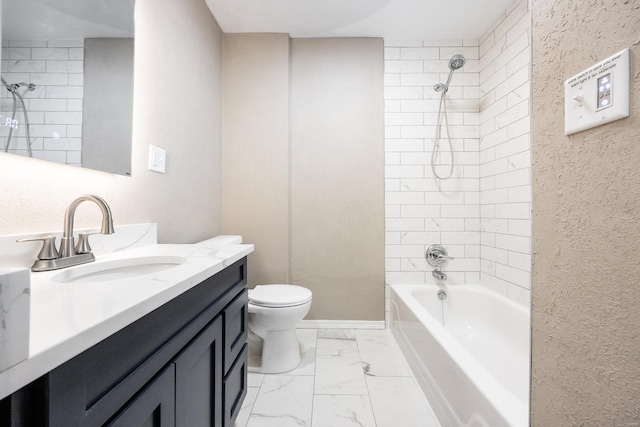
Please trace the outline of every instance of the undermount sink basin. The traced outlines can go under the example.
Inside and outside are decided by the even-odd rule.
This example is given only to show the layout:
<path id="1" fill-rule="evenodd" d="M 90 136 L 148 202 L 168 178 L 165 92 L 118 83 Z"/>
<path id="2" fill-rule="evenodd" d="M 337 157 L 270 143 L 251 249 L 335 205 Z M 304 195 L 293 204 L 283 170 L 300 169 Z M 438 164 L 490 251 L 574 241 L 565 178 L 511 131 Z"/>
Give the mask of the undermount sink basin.
<path id="1" fill-rule="evenodd" d="M 100 282 L 133 278 L 166 270 L 183 264 L 187 259 L 179 256 L 145 256 L 143 257 L 127 258 L 115 260 L 96 262 L 83 265 L 63 271 L 53 276 L 51 280 L 61 283 L 71 283 Z"/>

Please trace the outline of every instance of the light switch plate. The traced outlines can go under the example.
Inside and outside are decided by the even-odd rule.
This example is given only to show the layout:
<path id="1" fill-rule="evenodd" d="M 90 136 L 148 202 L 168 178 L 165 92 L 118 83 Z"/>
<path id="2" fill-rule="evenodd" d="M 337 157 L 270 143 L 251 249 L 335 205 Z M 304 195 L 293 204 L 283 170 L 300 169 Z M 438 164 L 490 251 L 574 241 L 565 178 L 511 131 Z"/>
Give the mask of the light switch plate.
<path id="1" fill-rule="evenodd" d="M 617 120 L 629 116 L 629 48 L 625 49 L 602 61 L 582 72 L 566 80 L 564 84 L 565 92 L 565 134 L 568 135 Z"/>
<path id="2" fill-rule="evenodd" d="M 166 152 L 164 149 L 157 147 L 153 145 L 149 145 L 149 157 L 148 168 L 149 170 L 161 173 L 165 173 L 166 159 Z"/>

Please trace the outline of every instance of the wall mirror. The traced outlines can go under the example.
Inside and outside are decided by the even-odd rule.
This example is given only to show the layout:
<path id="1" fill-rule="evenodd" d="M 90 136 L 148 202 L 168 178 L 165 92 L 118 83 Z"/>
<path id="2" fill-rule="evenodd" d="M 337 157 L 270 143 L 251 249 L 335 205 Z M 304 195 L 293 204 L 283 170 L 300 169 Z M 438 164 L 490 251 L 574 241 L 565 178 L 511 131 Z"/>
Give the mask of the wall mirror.
<path id="1" fill-rule="evenodd" d="M 37 158 L 125 175 L 131 175 L 131 151 L 133 96 L 133 66 L 134 0 L 2 0 L 2 50 L 0 74 L 2 81 L 0 88 L 0 147 L 2 152 Z"/>

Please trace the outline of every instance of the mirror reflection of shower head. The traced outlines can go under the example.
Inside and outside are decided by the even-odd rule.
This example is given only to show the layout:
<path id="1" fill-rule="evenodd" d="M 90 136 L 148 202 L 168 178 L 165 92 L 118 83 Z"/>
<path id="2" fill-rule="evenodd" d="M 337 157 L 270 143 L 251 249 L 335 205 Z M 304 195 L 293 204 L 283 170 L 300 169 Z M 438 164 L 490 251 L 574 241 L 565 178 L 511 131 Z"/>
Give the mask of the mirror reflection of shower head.
<path id="1" fill-rule="evenodd" d="M 452 77 L 453 71 L 457 70 L 463 67 L 466 62 L 466 58 L 461 54 L 455 54 L 450 60 L 448 65 L 450 69 L 450 72 L 446 83 L 437 83 L 434 87 L 434 91 L 439 92 L 447 92 L 449 87 L 450 82 Z"/>
<path id="2" fill-rule="evenodd" d="M 22 87 L 25 88 L 25 92 L 28 91 L 35 91 L 36 87 L 37 87 L 36 84 L 32 83 L 22 82 L 18 83 L 14 83 L 8 84 L 3 77 L 0 77 L 0 80 L 3 86 L 10 92 L 18 94 L 18 90 Z"/>

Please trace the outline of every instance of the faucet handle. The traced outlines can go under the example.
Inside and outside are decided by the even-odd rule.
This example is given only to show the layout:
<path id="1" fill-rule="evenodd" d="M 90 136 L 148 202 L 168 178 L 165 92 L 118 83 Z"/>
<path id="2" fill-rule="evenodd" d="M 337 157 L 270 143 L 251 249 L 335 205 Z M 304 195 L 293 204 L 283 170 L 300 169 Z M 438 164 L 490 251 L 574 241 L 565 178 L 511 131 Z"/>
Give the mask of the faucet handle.
<path id="1" fill-rule="evenodd" d="M 91 253 L 92 249 L 89 243 L 89 236 L 95 234 L 101 234 L 98 232 L 80 232 L 78 235 L 78 241 L 75 247 L 76 254 L 80 254 Z"/>
<path id="2" fill-rule="evenodd" d="M 40 260 L 50 260 L 59 258 L 59 254 L 56 248 L 55 243 L 55 236 L 51 235 L 46 236 L 29 238 L 25 238 L 17 240 L 17 242 L 43 241 L 43 245 L 37 257 Z"/>
<path id="3" fill-rule="evenodd" d="M 428 247 L 425 253 L 426 259 L 429 265 L 437 269 L 438 269 L 449 260 L 453 260 L 454 258 L 449 256 L 446 249 L 441 245 L 436 244 Z"/>

